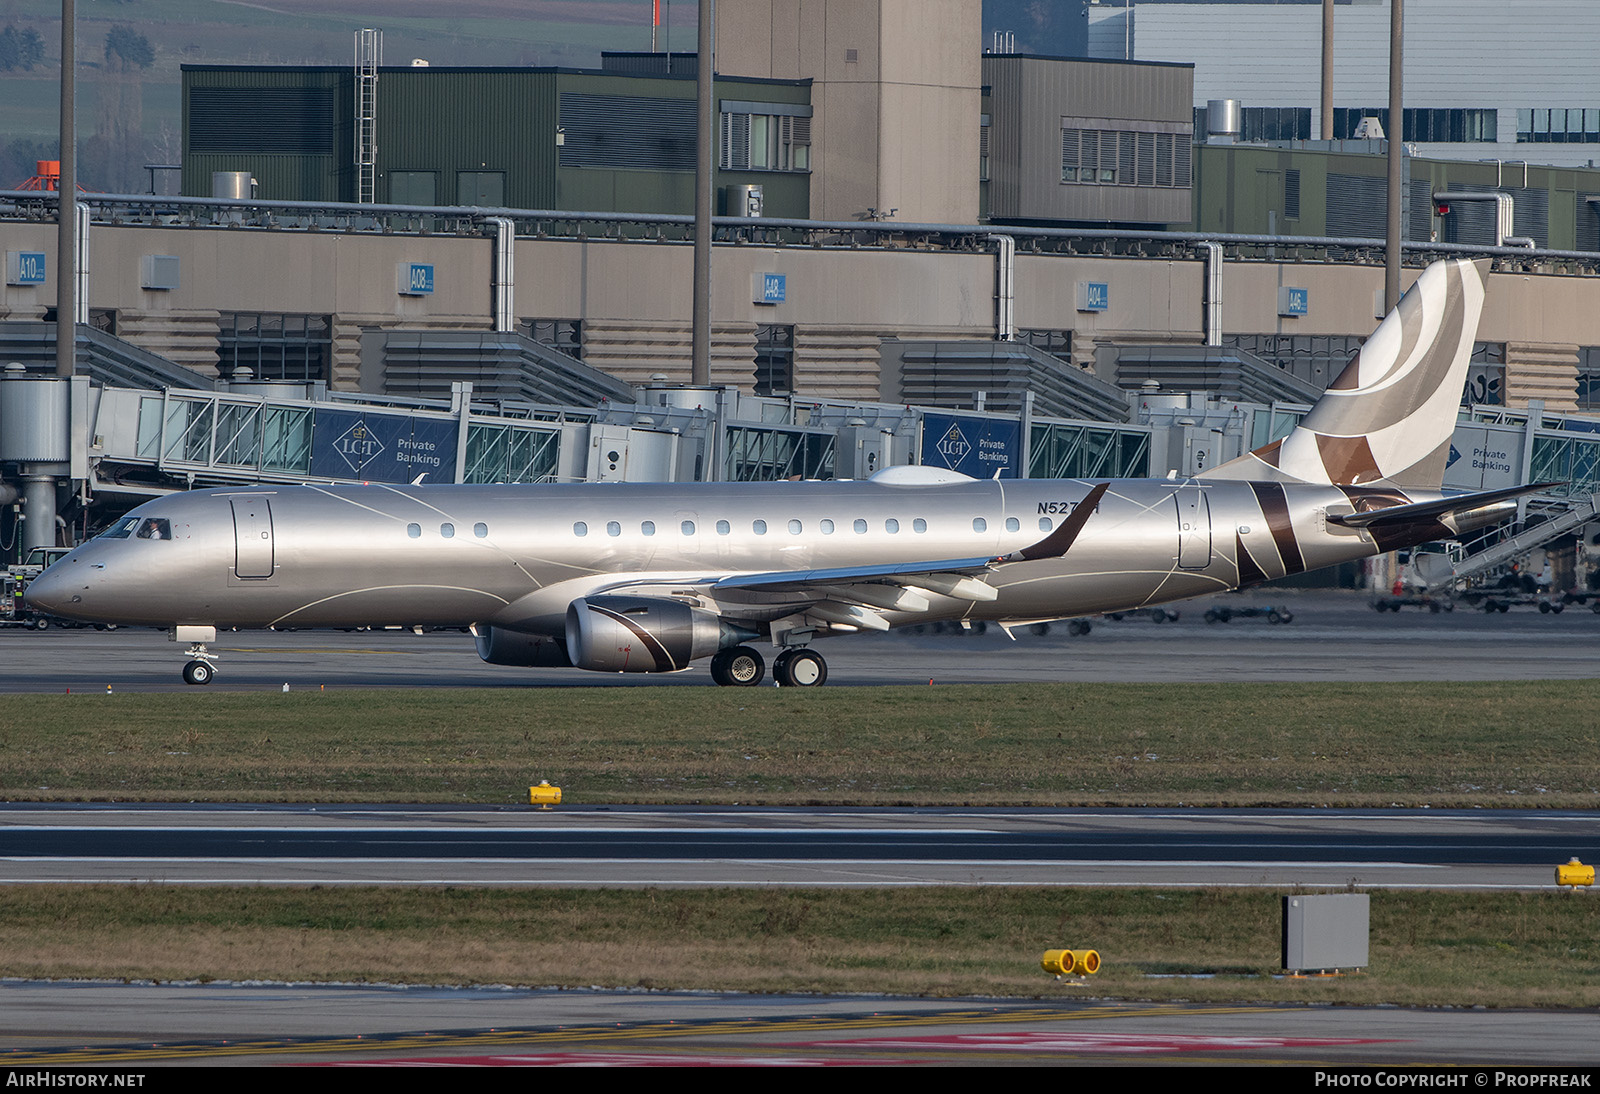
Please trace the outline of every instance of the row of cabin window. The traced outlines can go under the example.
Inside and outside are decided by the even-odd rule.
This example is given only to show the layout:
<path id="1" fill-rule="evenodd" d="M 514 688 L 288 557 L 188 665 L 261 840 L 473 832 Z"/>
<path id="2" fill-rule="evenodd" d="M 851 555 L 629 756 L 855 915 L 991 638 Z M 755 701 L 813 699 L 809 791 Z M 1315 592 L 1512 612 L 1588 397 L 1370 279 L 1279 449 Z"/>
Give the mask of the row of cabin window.
<path id="1" fill-rule="evenodd" d="M 439 532 L 442 538 L 453 538 L 455 534 L 455 526 L 449 522 L 440 524 Z M 477 538 L 486 538 L 488 534 L 487 523 L 479 522 L 473 525 L 473 535 Z M 421 524 L 410 522 L 407 526 L 407 533 L 410 538 L 420 538 L 422 534 Z"/>
<path id="2" fill-rule="evenodd" d="M 901 531 L 901 522 L 893 517 L 884 520 L 884 531 L 893 534 Z M 606 535 L 614 537 L 622 535 L 622 527 L 619 521 L 609 521 L 605 527 Z M 767 522 L 759 519 L 752 522 L 751 531 L 757 535 L 765 535 L 769 531 Z M 803 532 L 803 523 L 796 518 L 786 522 L 789 534 L 798 535 Z M 640 534 L 651 537 L 657 533 L 654 521 L 643 521 L 640 526 Z M 866 519 L 855 519 L 852 527 L 855 534 L 866 534 L 870 528 Z M 832 519 L 822 519 L 819 526 L 823 535 L 831 535 L 837 529 Z M 731 523 L 726 520 L 718 520 L 715 526 L 718 535 L 731 535 Z M 680 529 L 684 536 L 696 535 L 695 521 L 681 521 Z M 927 522 L 922 518 L 916 518 L 911 523 L 912 531 L 918 534 L 927 532 Z M 573 532 L 576 537 L 585 537 L 589 530 L 586 522 L 574 522 Z M 973 531 L 979 533 L 987 531 L 987 520 L 977 516 L 972 523 Z M 1015 517 L 1008 517 L 1005 522 L 1006 530 L 1012 532 L 1020 531 L 1020 521 Z M 1040 530 L 1049 531 L 1053 523 L 1049 517 L 1040 517 L 1039 524 Z"/>

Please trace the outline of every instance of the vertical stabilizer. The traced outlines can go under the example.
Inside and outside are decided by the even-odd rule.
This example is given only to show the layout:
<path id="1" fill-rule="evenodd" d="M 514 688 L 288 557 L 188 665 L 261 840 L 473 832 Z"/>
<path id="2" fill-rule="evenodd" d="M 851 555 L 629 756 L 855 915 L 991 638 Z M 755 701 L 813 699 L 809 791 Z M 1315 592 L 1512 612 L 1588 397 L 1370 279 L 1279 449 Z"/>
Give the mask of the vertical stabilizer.
<path id="1" fill-rule="evenodd" d="M 1290 435 L 1202 474 L 1204 478 L 1285 481 L 1346 485 L 1382 484 L 1427 489 L 1440 487 L 1482 308 L 1490 260 L 1445 260 L 1429 266 Z"/>

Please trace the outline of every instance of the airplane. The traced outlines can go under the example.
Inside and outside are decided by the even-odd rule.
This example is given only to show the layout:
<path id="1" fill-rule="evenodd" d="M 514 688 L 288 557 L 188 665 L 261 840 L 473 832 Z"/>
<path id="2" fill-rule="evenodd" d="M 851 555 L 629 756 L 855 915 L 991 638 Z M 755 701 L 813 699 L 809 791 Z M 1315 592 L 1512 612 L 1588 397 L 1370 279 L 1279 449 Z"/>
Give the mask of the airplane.
<path id="1" fill-rule="evenodd" d="M 976 479 L 927 467 L 893 467 L 862 481 L 666 484 L 246 486 L 192 491 L 145 502 L 53 565 L 26 590 L 33 609 L 86 621 L 170 628 L 173 640 L 190 643 L 182 678 L 191 685 L 211 682 L 217 657 L 206 649 L 220 628 L 433 626 L 469 628 L 484 661 L 514 667 L 566 666 L 620 674 L 676 672 L 706 658 L 719 686 L 756 686 L 767 672 L 758 641 L 775 648 L 772 675 L 781 686 L 821 686 L 829 675 L 815 639 L 934 621 L 992 621 L 1004 627 L 1153 605 L 1229 590 L 1469 531 L 1502 520 L 1535 485 L 1446 496 L 1440 487 L 1489 273 L 1489 261 L 1449 260 L 1431 264 L 1296 428 L 1282 439 L 1191 478 L 1108 480 Z"/>

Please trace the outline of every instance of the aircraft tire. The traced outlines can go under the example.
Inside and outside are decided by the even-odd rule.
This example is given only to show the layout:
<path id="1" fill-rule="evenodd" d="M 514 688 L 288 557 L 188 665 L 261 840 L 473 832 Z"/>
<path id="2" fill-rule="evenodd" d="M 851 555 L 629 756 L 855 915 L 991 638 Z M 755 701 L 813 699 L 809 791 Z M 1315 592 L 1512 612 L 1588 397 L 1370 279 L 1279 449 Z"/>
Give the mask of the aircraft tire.
<path id="1" fill-rule="evenodd" d="M 205 685 L 210 683 L 214 675 L 214 668 L 205 661 L 197 659 L 187 662 L 183 669 L 182 674 L 185 684 L 196 685 Z"/>
<path id="2" fill-rule="evenodd" d="M 827 680 L 827 668 L 824 659 L 814 651 L 804 648 L 783 651 L 773 663 L 773 675 L 779 685 L 785 687 L 814 687 L 822 685 Z"/>
<path id="3" fill-rule="evenodd" d="M 765 663 L 759 652 L 747 646 L 740 646 L 719 651 L 712 659 L 711 670 L 713 679 L 719 686 L 757 686 L 765 675 Z"/>

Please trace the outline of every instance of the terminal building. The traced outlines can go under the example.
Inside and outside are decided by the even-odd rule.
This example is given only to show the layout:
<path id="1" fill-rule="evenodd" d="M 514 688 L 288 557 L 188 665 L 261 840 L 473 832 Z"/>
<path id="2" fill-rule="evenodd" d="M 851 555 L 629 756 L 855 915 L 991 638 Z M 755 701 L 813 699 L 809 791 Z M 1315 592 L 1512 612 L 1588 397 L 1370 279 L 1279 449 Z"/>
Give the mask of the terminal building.
<path id="1" fill-rule="evenodd" d="M 718 227 L 713 259 L 711 386 L 690 386 L 693 58 L 616 55 L 598 72 L 390 67 L 185 69 L 184 197 L 85 196 L 76 378 L 55 382 L 54 197 L 33 192 L 0 193 L 0 239 L 8 262 L 0 316 L 0 545 L 72 543 L 141 499 L 167 490 L 250 481 L 643 481 L 863 477 L 892 464 L 933 463 L 988 477 L 1188 475 L 1283 435 L 1358 348 L 1382 312 L 1382 159 L 1369 149 L 1262 145 L 1196 130 L 1192 65 L 979 54 L 976 0 L 727 0 L 720 6 Z M 1600 482 L 1600 344 L 1600 245 L 1577 215 L 1586 185 L 1577 168 L 1516 170 L 1413 159 L 1406 284 L 1433 258 L 1467 252 L 1495 259 L 1450 486 L 1477 489 L 1540 478 L 1563 482 L 1534 508 L 1584 504 Z M 1446 209 L 1434 196 L 1475 186 L 1497 210 L 1485 230 L 1472 198 Z M 1516 211 L 1497 220 L 1505 189 Z"/>

